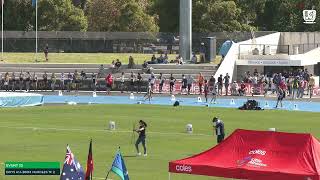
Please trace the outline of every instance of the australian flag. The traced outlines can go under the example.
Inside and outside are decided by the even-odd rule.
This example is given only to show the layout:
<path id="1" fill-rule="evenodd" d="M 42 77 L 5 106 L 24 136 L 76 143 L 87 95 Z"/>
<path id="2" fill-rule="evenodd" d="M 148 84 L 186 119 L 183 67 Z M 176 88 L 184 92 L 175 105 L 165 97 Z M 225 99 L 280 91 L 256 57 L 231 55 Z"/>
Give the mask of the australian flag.
<path id="1" fill-rule="evenodd" d="M 85 180 L 84 176 L 85 177 L 83 169 L 80 164 L 76 159 L 71 151 L 70 147 L 68 146 L 67 145 L 67 150 L 64 164 L 61 176 L 60 175 L 60 180 Z"/>

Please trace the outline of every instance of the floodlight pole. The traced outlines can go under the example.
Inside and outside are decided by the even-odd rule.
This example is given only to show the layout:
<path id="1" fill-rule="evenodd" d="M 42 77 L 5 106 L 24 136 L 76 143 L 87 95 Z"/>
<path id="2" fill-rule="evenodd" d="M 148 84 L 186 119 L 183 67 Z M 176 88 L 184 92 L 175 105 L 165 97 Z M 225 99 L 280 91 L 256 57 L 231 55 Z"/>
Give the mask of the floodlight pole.
<path id="1" fill-rule="evenodd" d="M 185 62 L 191 60 L 192 48 L 192 0 L 180 0 L 180 20 L 179 25 L 180 23 L 179 32 L 180 30 L 179 47 L 180 54 Z"/>

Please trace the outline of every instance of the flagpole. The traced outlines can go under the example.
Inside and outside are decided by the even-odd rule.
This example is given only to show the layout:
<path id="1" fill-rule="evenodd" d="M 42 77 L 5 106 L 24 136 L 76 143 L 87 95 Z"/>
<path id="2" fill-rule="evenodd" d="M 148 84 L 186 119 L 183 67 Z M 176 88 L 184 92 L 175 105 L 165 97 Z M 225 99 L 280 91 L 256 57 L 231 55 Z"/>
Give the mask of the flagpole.
<path id="1" fill-rule="evenodd" d="M 107 180 L 110 172 L 110 170 L 109 170 L 105 179 L 106 180 Z"/>
<path id="2" fill-rule="evenodd" d="M 36 28 L 35 26 L 36 32 L 35 31 L 36 37 L 35 39 L 36 41 L 35 58 L 36 63 L 37 62 L 37 58 L 38 48 L 38 40 L 37 42 L 38 36 L 38 31 L 37 33 L 38 29 L 37 27 L 38 23 L 38 5 L 37 1 L 39 0 L 35 0 L 36 5 L 35 3 L 36 9 Z"/>
<path id="3" fill-rule="evenodd" d="M 2 10 L 1 8 L 2 12 L 2 33 L 1 31 L 2 36 L 0 37 L 2 37 L 1 42 L 2 48 L 1 57 L 1 61 L 3 61 L 4 60 L 3 55 L 3 48 L 4 50 L 3 45 L 4 36 L 3 33 L 4 35 L 3 30 L 4 30 L 3 25 L 4 24 L 3 21 L 3 17 L 4 11 L 3 13 L 4 9 L 4 0 L 1 0 L 2 6 Z"/>

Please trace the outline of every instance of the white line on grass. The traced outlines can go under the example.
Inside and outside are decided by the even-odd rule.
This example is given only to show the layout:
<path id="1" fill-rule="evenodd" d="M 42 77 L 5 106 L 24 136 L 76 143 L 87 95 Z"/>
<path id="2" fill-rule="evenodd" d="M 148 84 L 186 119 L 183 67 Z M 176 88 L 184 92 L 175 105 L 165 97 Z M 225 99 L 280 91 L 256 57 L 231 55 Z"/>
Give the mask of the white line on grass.
<path id="1" fill-rule="evenodd" d="M 113 131 L 107 130 L 87 129 L 77 129 L 57 128 L 53 128 L 31 127 L 25 127 L 7 126 L 0 126 L 0 128 L 4 128 L 19 129 L 30 129 L 35 131 L 37 130 L 50 131 L 48 130 L 61 131 L 73 131 L 90 132 L 101 132 L 118 133 L 132 133 L 132 131 L 117 130 Z M 180 133 L 172 133 L 154 132 L 150 132 L 148 131 L 149 134 L 169 135 L 178 135 L 195 136 L 210 136 L 212 135 L 204 134 L 198 134 L 192 133 L 194 134 Z"/>

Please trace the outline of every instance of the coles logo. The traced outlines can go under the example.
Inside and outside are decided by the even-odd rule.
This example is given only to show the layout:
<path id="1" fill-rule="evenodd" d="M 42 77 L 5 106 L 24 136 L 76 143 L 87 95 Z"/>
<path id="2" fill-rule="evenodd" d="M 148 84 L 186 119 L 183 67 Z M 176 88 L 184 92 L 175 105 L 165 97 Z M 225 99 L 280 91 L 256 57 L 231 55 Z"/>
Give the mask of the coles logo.
<path id="1" fill-rule="evenodd" d="M 183 165 L 176 165 L 176 171 L 181 172 L 190 172 L 188 173 L 192 172 L 192 167 L 191 166 Z"/>
<path id="2" fill-rule="evenodd" d="M 255 155 L 265 156 L 267 152 L 263 150 L 259 149 L 255 149 L 257 150 L 252 150 L 248 152 L 249 156 L 246 157 L 242 159 L 237 161 L 237 165 L 240 166 L 245 166 L 243 165 L 254 167 L 266 167 L 267 165 L 268 164 L 264 164 L 262 160 L 252 156 Z"/>
<path id="3" fill-rule="evenodd" d="M 255 154 L 264 156 L 265 154 L 266 156 L 266 151 L 258 149 L 256 150 L 249 151 L 249 155 L 254 155 Z"/>

